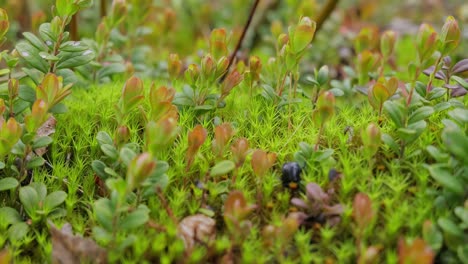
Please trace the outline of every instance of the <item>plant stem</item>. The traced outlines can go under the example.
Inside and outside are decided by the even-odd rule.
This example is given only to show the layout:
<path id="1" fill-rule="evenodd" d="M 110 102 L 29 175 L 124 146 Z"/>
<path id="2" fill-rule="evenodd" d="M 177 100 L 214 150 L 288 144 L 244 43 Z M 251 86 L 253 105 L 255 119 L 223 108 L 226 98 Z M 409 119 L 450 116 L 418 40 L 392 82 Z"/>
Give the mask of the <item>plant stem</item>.
<path id="1" fill-rule="evenodd" d="M 339 1 L 340 0 L 328 0 L 325 4 L 324 6 L 315 20 L 316 22 L 316 32 L 318 32 L 321 28 L 324 23 L 328 18 L 336 7 Z"/>
<path id="2" fill-rule="evenodd" d="M 320 143 L 320 139 L 323 132 L 324 125 L 322 124 L 320 127 L 319 132 L 317 137 L 317 141 L 315 147 L 314 145 L 314 150 L 315 152 L 319 150 L 318 149 Z"/>
<path id="3" fill-rule="evenodd" d="M 441 55 L 440 55 L 437 60 L 435 64 L 435 65 L 434 69 L 429 78 L 430 78 L 428 84 L 426 88 L 426 97 L 432 89 L 432 85 L 436 72 L 438 71 L 439 65 L 443 56 Z"/>
<path id="4" fill-rule="evenodd" d="M 252 21 L 253 17 L 255 13 L 260 0 L 255 0 L 255 1 L 251 9 L 249 14 L 248 19 L 244 27 L 240 37 L 232 54 L 230 55 L 229 60 L 228 66 L 226 72 L 221 76 L 220 81 L 221 82 L 224 80 L 235 58 L 237 53 L 242 45 L 242 43 L 245 37 L 247 31 Z"/>
<path id="5" fill-rule="evenodd" d="M 63 39 L 63 34 L 65 29 L 66 23 L 67 19 L 68 21 L 68 16 L 67 16 L 63 19 L 59 35 L 57 41 L 54 46 L 53 53 L 54 56 L 57 56 L 59 52 L 59 48 Z M 56 65 L 54 61 L 50 62 L 49 73 L 54 73 L 56 69 L 55 70 Z"/>
<path id="6" fill-rule="evenodd" d="M 290 79 L 291 79 L 289 87 L 288 102 L 288 130 L 291 130 L 292 126 L 291 118 L 292 114 L 291 107 L 291 99 L 292 83 L 292 75 L 290 72 Z"/>
<path id="7" fill-rule="evenodd" d="M 279 96 L 281 97 L 282 93 L 284 89 L 285 82 L 288 74 L 288 72 L 286 72 L 282 80 L 281 84 L 279 88 L 278 95 Z"/>
<path id="8" fill-rule="evenodd" d="M 413 93 L 414 93 L 416 78 L 412 80 L 411 83 L 410 91 L 407 101 L 407 106 L 408 108 L 412 100 Z"/>

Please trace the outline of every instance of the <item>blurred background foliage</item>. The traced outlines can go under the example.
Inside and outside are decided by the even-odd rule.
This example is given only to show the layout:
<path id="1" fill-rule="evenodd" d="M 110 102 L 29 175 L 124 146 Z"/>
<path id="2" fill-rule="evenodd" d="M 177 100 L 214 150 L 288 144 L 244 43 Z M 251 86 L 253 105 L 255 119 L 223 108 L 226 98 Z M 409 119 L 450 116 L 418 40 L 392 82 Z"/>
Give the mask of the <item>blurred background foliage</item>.
<path id="1" fill-rule="evenodd" d="M 128 8 L 127 17 L 118 28 L 112 30 L 110 39 L 114 52 L 122 55 L 127 62 L 134 68 L 136 73 L 148 77 L 154 77 L 163 73 L 167 67 L 166 62 L 170 53 L 178 53 L 186 66 L 196 60 L 208 50 L 207 41 L 212 28 L 225 28 L 231 32 L 229 51 L 233 50 L 248 17 L 250 8 L 254 1 L 246 0 L 126 0 Z M 377 25 L 381 30 L 392 29 L 402 35 L 415 33 L 421 23 L 429 23 L 439 29 L 447 14 L 454 15 L 462 27 L 464 37 L 468 38 L 468 28 L 462 26 L 468 22 L 468 3 L 463 0 L 414 0 L 404 1 L 382 0 L 342 0 L 315 37 L 313 48 L 306 56 L 304 64 L 310 64 L 310 69 L 324 64 L 335 66 L 349 64 L 353 54 L 351 41 L 363 26 Z M 255 53 L 264 61 L 275 54 L 275 39 L 271 33 L 272 24 L 279 23 L 285 33 L 289 24 L 296 23 L 299 16 L 317 17 L 326 0 L 261 0 L 243 45 L 242 52 L 238 57 L 246 59 L 249 53 Z M 22 36 L 21 32 L 37 32 L 39 25 L 51 19 L 54 0 L 0 0 L 0 5 L 10 14 L 11 26 L 7 36 L 8 42 L 3 46 L 11 50 L 13 46 Z M 99 24 L 112 8 L 112 0 L 95 0 L 92 7 L 84 10 L 76 15 L 75 26 L 71 25 L 69 29 L 74 39 L 93 38 Z M 467 47 L 460 47 L 457 52 L 461 53 Z"/>

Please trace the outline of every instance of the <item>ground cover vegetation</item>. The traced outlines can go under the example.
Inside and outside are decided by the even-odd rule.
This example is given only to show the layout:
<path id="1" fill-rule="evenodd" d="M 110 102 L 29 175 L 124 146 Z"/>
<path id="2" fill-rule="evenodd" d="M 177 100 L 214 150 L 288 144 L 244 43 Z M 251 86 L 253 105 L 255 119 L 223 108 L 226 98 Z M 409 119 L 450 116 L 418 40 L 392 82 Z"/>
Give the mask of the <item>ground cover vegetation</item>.
<path id="1" fill-rule="evenodd" d="M 404 16 L 414 7 L 381 1 L 388 9 L 380 10 L 374 1 L 233 1 L 46 0 L 42 1 L 0 1 L 0 249 L 0 263 L 460 263 L 468 263 L 468 70 L 466 22 L 468 6 L 454 1 L 422 3 L 420 14 L 398 26 L 388 13 L 395 8 Z M 429 4 L 438 12 L 423 13 Z"/>

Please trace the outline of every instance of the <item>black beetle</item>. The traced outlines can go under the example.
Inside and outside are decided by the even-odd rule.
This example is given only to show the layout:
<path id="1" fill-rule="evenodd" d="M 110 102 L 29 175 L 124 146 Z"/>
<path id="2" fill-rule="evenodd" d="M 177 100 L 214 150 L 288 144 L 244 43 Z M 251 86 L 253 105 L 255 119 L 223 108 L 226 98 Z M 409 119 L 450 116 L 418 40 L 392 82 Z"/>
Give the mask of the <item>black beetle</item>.
<path id="1" fill-rule="evenodd" d="M 301 180 L 300 175 L 302 171 L 302 169 L 297 162 L 288 162 L 283 165 L 282 170 L 282 178 L 281 178 L 283 186 L 286 187 L 296 188 L 300 181 Z"/>

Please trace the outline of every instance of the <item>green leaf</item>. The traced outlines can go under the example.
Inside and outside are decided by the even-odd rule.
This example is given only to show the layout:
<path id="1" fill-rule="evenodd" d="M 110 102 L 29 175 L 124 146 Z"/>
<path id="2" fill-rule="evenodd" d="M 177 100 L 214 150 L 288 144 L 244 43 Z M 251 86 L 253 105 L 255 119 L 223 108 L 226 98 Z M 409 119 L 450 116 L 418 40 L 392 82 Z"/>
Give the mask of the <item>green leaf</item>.
<path id="1" fill-rule="evenodd" d="M 446 89 L 438 87 L 436 87 L 429 93 L 428 98 L 430 100 L 434 100 L 444 96 L 447 92 L 446 93 Z"/>
<path id="2" fill-rule="evenodd" d="M 52 114 L 63 114 L 68 112 L 68 107 L 62 102 L 55 104 L 51 109 L 50 107 L 49 112 Z"/>
<path id="3" fill-rule="evenodd" d="M 17 210 L 13 208 L 9 207 L 1 207 L 0 210 L 0 226 L 4 226 L 5 228 L 12 224 L 17 223 L 22 221 L 21 217 Z"/>
<path id="4" fill-rule="evenodd" d="M 15 178 L 11 177 L 5 177 L 7 178 L 0 179 L 0 191 L 3 191 L 12 189 L 16 188 L 19 184 L 19 183 Z"/>
<path id="5" fill-rule="evenodd" d="M 144 206 L 140 205 L 139 208 L 134 211 L 130 213 L 125 217 L 122 220 L 119 227 L 123 230 L 127 231 L 133 229 L 134 229 L 146 223 L 149 219 L 149 209 Z"/>
<path id="6" fill-rule="evenodd" d="M 109 145 L 113 145 L 113 141 L 109 134 L 107 132 L 101 131 L 99 133 L 98 131 L 97 137 L 96 137 L 100 145 L 108 144 Z"/>
<path id="7" fill-rule="evenodd" d="M 314 152 L 314 160 L 320 162 L 327 160 L 329 158 L 333 155 L 334 151 L 333 149 L 323 149 L 325 150 L 320 150 L 316 152 Z"/>
<path id="8" fill-rule="evenodd" d="M 467 264 L 468 262 L 468 245 L 466 244 L 458 247 L 457 252 L 457 253 L 459 260 L 461 260 L 463 264 Z"/>
<path id="9" fill-rule="evenodd" d="M 467 124 L 468 122 L 468 109 L 458 108 L 455 109 L 449 112 L 448 113 L 449 116 L 454 119 L 461 124 Z"/>
<path id="10" fill-rule="evenodd" d="M 64 42 L 59 48 L 59 51 L 70 52 L 83 52 L 88 49 L 89 49 L 88 45 L 85 44 L 85 43 L 78 41 L 66 41 L 68 42 Z"/>
<path id="11" fill-rule="evenodd" d="M 33 34 L 29 32 L 24 32 L 23 35 L 26 40 L 39 51 L 47 51 L 48 48 L 47 47 L 44 42 L 37 37 Z"/>
<path id="12" fill-rule="evenodd" d="M 34 103 L 36 99 L 36 93 L 34 89 L 29 86 L 25 85 L 20 85 L 18 94 L 19 98 L 30 103 Z"/>
<path id="13" fill-rule="evenodd" d="M 443 238 L 442 234 L 435 224 L 430 223 L 429 227 L 425 225 L 423 227 L 423 239 L 429 244 L 432 249 L 437 251 L 442 247 L 443 243 Z"/>
<path id="14" fill-rule="evenodd" d="M 388 134 L 382 134 L 381 138 L 382 140 L 393 152 L 398 153 L 399 151 L 399 147 L 398 145 L 392 137 Z"/>
<path id="15" fill-rule="evenodd" d="M 108 231 L 112 231 L 113 229 L 112 224 L 113 226 L 113 216 L 115 209 L 110 200 L 106 198 L 102 198 L 95 202 L 94 208 L 94 212 L 96 217 L 97 222 L 106 230 Z"/>
<path id="16" fill-rule="evenodd" d="M 73 6 L 74 4 L 72 0 L 56 0 L 56 8 L 59 16 L 63 17 L 71 15 L 73 15 L 72 10 L 73 10 Z"/>
<path id="17" fill-rule="evenodd" d="M 40 201 L 39 198 L 38 194 L 34 188 L 30 186 L 28 186 L 20 188 L 19 195 L 20 200 L 23 205 L 25 210 L 30 217 L 34 216 L 38 207 Z"/>
<path id="18" fill-rule="evenodd" d="M 62 114 L 68 112 L 68 109 L 65 104 L 61 103 L 59 103 L 55 105 L 49 110 L 50 113 L 55 114 Z"/>
<path id="19" fill-rule="evenodd" d="M 13 105 L 13 110 L 16 115 L 20 114 L 21 113 L 30 107 L 30 104 L 28 102 L 20 100 L 16 100 Z"/>
<path id="20" fill-rule="evenodd" d="M 101 144 L 101 149 L 105 155 L 109 157 L 114 160 L 117 160 L 119 156 L 119 154 L 116 148 L 112 145 L 107 144 L 103 144 L 102 146 Z"/>
<path id="21" fill-rule="evenodd" d="M 50 23 L 44 23 L 40 25 L 39 29 L 39 33 L 41 37 L 45 42 L 46 46 L 48 46 L 50 50 L 51 49 L 52 49 L 56 40 L 57 36 L 52 32 Z"/>
<path id="22" fill-rule="evenodd" d="M 57 56 L 50 54 L 46 52 L 39 52 L 39 56 L 44 59 L 48 61 L 54 61 L 52 62 L 58 61 L 59 58 Z"/>
<path id="23" fill-rule="evenodd" d="M 412 113 L 411 114 L 408 121 L 409 124 L 415 123 L 419 121 L 423 120 L 427 118 L 434 113 L 434 109 L 432 107 L 428 106 L 424 106 L 419 108 Z"/>
<path id="24" fill-rule="evenodd" d="M 468 162 L 468 136 L 464 133 L 458 129 L 450 128 L 445 128 L 442 134 L 442 139 L 446 148 L 454 155 L 460 160 L 464 160 L 466 165 Z"/>
<path id="25" fill-rule="evenodd" d="M 33 81 L 36 86 L 40 84 L 45 75 L 44 73 L 36 69 L 32 68 L 30 68 L 22 67 L 21 70 Z M 35 91 L 34 89 L 34 101 L 30 101 L 32 103 L 34 102 L 36 98 Z M 20 90 L 21 88 L 22 84 L 21 86 L 20 84 Z M 33 89 L 32 87 L 31 89 Z M 26 100 L 28 101 L 30 100 Z"/>
<path id="26" fill-rule="evenodd" d="M 95 54 L 92 50 L 88 49 L 82 52 L 60 52 L 58 56 L 59 60 L 56 65 L 57 69 L 62 69 L 78 67 L 79 66 L 84 65 L 90 62 L 95 58 Z"/>
<path id="27" fill-rule="evenodd" d="M 108 167 L 105 167 L 104 170 L 106 174 L 114 177 L 120 177 L 120 175 L 114 170 Z"/>
<path id="28" fill-rule="evenodd" d="M 43 201 L 45 198 L 47 194 L 47 189 L 45 184 L 41 182 L 33 182 L 28 186 L 30 186 L 35 189 L 38 195 L 40 201 Z"/>
<path id="29" fill-rule="evenodd" d="M 468 225 L 468 208 L 466 208 L 459 206 L 461 207 L 456 207 L 454 211 L 455 215 L 460 218 L 460 219 L 465 226 Z"/>
<path id="30" fill-rule="evenodd" d="M 124 72 L 126 71 L 124 64 L 120 63 L 113 63 L 111 64 L 106 66 L 98 70 L 97 75 L 100 80 L 106 77 L 110 76 Z"/>
<path id="31" fill-rule="evenodd" d="M 48 69 L 49 66 L 47 62 L 40 57 L 39 52 L 36 48 L 29 44 L 25 42 L 22 42 L 18 44 L 17 43 L 16 48 L 19 54 L 24 60 L 28 65 L 44 73 L 47 73 Z"/>
<path id="32" fill-rule="evenodd" d="M 403 125 L 404 111 L 404 106 L 400 103 L 395 102 L 391 101 L 386 101 L 384 104 L 384 109 L 396 126 L 397 128 L 401 128 L 405 125 Z"/>
<path id="33" fill-rule="evenodd" d="M 96 240 L 105 244 L 109 243 L 112 239 L 112 233 L 103 228 L 96 226 L 95 225 L 92 229 L 93 236 Z"/>
<path id="34" fill-rule="evenodd" d="M 52 211 L 54 208 L 58 206 L 64 202 L 68 194 L 63 191 L 56 191 L 52 193 L 48 195 L 47 195 L 43 202 L 43 206 L 44 210 L 48 211 Z"/>
<path id="35" fill-rule="evenodd" d="M 39 167 L 44 165 L 45 164 L 45 160 L 41 157 L 40 156 L 36 156 L 32 158 L 27 162 L 26 168 L 29 169 L 31 169 Z"/>
<path id="36" fill-rule="evenodd" d="M 124 164 L 128 166 L 128 165 L 132 159 L 136 156 L 136 153 L 132 150 L 128 148 L 124 147 L 120 150 L 120 155 L 119 155 L 121 160 L 122 160 Z"/>
<path id="37" fill-rule="evenodd" d="M 20 222 L 13 224 L 8 230 L 8 235 L 9 239 L 13 241 L 17 241 L 21 240 L 26 236 L 29 231 L 29 225 L 24 222 Z"/>
<path id="38" fill-rule="evenodd" d="M 52 138 L 48 136 L 44 136 L 34 139 L 32 147 L 35 149 L 45 147 L 49 145 L 53 142 Z"/>
<path id="39" fill-rule="evenodd" d="M 423 120 L 413 123 L 407 126 L 407 128 L 398 128 L 397 132 L 400 138 L 407 144 L 411 143 L 418 138 L 425 129 L 427 125 L 427 123 Z"/>
<path id="40" fill-rule="evenodd" d="M 453 76 L 450 78 L 459 84 L 464 88 L 468 90 L 468 81 L 467 81 L 460 77 L 453 75 L 455 76 Z"/>
<path id="41" fill-rule="evenodd" d="M 50 219 L 54 219 L 63 217 L 67 216 L 67 210 L 66 210 L 63 208 L 56 208 L 49 212 L 48 211 L 47 218 Z"/>
<path id="42" fill-rule="evenodd" d="M 220 162 L 219 162 L 214 166 L 212 168 L 210 174 L 210 176 L 215 177 L 225 175 L 227 174 L 235 168 L 235 164 L 233 161 L 229 160 L 224 160 Z"/>
<path id="43" fill-rule="evenodd" d="M 91 165 L 92 167 L 94 172 L 102 179 L 106 179 L 108 176 L 105 171 L 106 165 L 102 161 L 98 160 L 94 160 Z"/>
<path id="44" fill-rule="evenodd" d="M 329 77 L 329 71 L 328 66 L 325 65 L 320 68 L 317 74 L 317 78 L 316 78 L 319 85 L 320 86 L 325 86 L 323 85 L 327 84 Z"/>
<path id="45" fill-rule="evenodd" d="M 451 104 L 448 102 L 441 102 L 437 104 L 434 107 L 434 111 L 436 112 L 440 112 L 445 110 L 451 107 Z"/>
<path id="46" fill-rule="evenodd" d="M 443 166 L 445 165 L 439 165 L 435 165 L 427 166 L 427 170 L 428 169 L 430 174 L 440 185 L 448 190 L 453 193 L 459 195 L 457 196 L 462 196 L 464 193 L 464 186 L 463 182 L 452 174 L 445 168 Z"/>
<path id="47" fill-rule="evenodd" d="M 464 245 L 464 231 L 455 224 L 451 219 L 447 218 L 440 218 L 437 222 L 443 232 L 445 242 L 449 249 L 455 251 L 459 246 Z"/>
<path id="48" fill-rule="evenodd" d="M 450 157 L 448 154 L 441 151 L 437 148 L 431 145 L 430 145 L 426 147 L 427 152 L 438 162 L 443 163 L 448 161 Z"/>
<path id="49" fill-rule="evenodd" d="M 10 71 L 8 68 L 4 68 L 6 69 L 0 69 L 0 76 L 5 75 L 11 72 Z"/>

